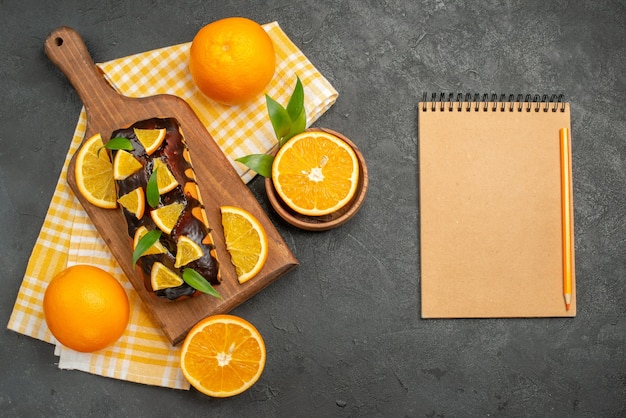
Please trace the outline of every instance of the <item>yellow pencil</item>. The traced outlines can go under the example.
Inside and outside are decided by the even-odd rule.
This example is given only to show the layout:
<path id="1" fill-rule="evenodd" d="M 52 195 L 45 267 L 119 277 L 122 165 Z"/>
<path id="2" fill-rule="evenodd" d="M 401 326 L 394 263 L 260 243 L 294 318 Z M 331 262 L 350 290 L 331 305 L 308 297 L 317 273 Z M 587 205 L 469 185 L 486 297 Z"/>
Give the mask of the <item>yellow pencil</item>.
<path id="1" fill-rule="evenodd" d="M 571 186 L 570 147 L 569 128 L 560 128 L 561 167 L 562 213 L 562 227 L 563 259 L 563 291 L 565 300 L 566 308 L 569 312 L 571 306 L 572 286 L 572 234 L 571 195 Z"/>

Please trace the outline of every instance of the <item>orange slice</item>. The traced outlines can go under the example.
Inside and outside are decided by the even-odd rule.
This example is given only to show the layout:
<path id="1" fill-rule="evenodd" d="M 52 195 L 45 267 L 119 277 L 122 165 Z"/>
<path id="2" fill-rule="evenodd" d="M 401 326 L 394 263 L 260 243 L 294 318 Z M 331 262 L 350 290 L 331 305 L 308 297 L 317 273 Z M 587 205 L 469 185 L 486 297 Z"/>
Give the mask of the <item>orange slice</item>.
<path id="1" fill-rule="evenodd" d="M 143 217 L 145 209 L 145 195 L 144 191 L 142 187 L 139 187 L 122 196 L 117 200 L 120 205 L 130 212 L 134 214 L 137 219 L 141 219 Z"/>
<path id="2" fill-rule="evenodd" d="M 155 223 L 161 230 L 169 235 L 176 224 L 182 212 L 184 207 L 184 203 L 173 203 L 168 205 L 167 205 L 151 211 L 150 214 L 152 218 Z"/>
<path id="3" fill-rule="evenodd" d="M 359 177 L 359 168 L 357 156 L 354 151 L 346 142 L 335 136 L 325 132 L 307 131 L 294 136 L 282 146 L 276 155 L 272 167 L 272 180 L 278 194 L 287 205 L 295 211 L 303 215 L 318 216 L 324 215 L 337 211 L 347 204 L 355 194 Z"/>
<path id="4" fill-rule="evenodd" d="M 166 132 L 166 128 L 156 129 L 142 129 L 134 128 L 134 133 L 138 140 L 143 146 L 147 154 L 150 155 L 160 147 L 163 142 L 165 138 Z"/>
<path id="5" fill-rule="evenodd" d="M 75 161 L 75 176 L 77 188 L 81 194 L 87 201 L 95 206 L 103 208 L 112 209 L 117 207 L 117 199 L 112 166 L 110 159 L 106 150 L 102 149 L 104 145 L 100 134 L 96 134 L 86 140 L 77 153 Z"/>
<path id="6" fill-rule="evenodd" d="M 153 245 L 146 250 L 143 254 L 144 255 L 162 254 L 167 252 L 167 250 L 160 241 L 157 240 Z M 139 242 L 143 236 L 149 232 L 145 226 L 140 226 L 136 231 L 134 236 L 133 243 L 133 249 L 136 248 Z"/>
<path id="7" fill-rule="evenodd" d="M 177 249 L 175 262 L 174 267 L 178 268 L 183 266 L 202 257 L 204 253 L 201 247 L 195 242 L 191 239 L 186 236 L 180 236 L 177 242 Z"/>
<path id="8" fill-rule="evenodd" d="M 227 250 L 230 256 L 240 283 L 244 283 L 252 278 L 260 272 L 266 261 L 268 256 L 268 239 L 265 230 L 258 220 L 251 214 L 245 210 L 237 207 L 229 206 L 223 206 L 220 208 L 222 215 L 222 223 L 224 231 L 224 237 Z"/>
<path id="9" fill-rule="evenodd" d="M 151 284 L 153 291 L 161 290 L 166 288 L 177 287 L 184 283 L 182 278 L 173 271 L 160 262 L 154 262 L 151 271 Z"/>
<path id="10" fill-rule="evenodd" d="M 242 393 L 256 383 L 263 371 L 266 360 L 266 350 L 264 342 L 258 330 L 246 320 L 232 315 L 213 315 L 202 320 L 192 328 L 186 337 L 181 349 L 181 368 L 184 375 L 191 385 L 199 391 L 209 396 L 216 397 L 228 397 Z"/>
<path id="11" fill-rule="evenodd" d="M 153 170 L 157 170 L 157 183 L 159 194 L 164 194 L 174 189 L 179 184 L 166 164 L 163 160 L 159 159 L 154 159 L 154 166 Z"/>
<path id="12" fill-rule="evenodd" d="M 140 161 L 135 158 L 132 154 L 124 150 L 118 150 L 116 153 L 113 164 L 113 175 L 115 180 L 123 180 L 135 173 L 143 167 Z"/>

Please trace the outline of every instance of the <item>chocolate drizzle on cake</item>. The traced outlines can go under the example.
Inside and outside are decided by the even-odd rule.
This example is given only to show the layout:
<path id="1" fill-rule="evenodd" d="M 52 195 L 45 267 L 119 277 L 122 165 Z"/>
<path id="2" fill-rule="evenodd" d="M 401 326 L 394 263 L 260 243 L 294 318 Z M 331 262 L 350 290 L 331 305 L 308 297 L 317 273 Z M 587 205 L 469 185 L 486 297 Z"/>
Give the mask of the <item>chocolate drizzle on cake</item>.
<path id="1" fill-rule="evenodd" d="M 178 123 L 174 118 L 154 118 L 138 122 L 127 128 L 114 131 L 111 138 L 122 137 L 129 139 L 133 147 L 132 154 L 144 166 L 125 180 L 116 180 L 118 197 L 140 187 L 146 190 L 148 180 L 154 169 L 154 160 L 158 158 L 164 161 L 178 183 L 174 189 L 160 196 L 159 207 L 174 203 L 184 203 L 184 208 L 171 232 L 161 234 L 160 241 L 167 250 L 165 254 L 154 254 L 141 256 L 137 262 L 147 290 L 153 291 L 150 278 L 153 264 L 158 261 L 181 276 L 184 268 L 192 268 L 213 285 L 217 285 L 221 282 L 214 243 L 199 192 L 190 158 L 188 149 Z M 176 256 L 178 238 L 183 235 L 197 243 L 203 250 L 203 256 L 179 268 L 174 267 Z M 136 129 L 166 129 L 165 139 L 160 147 L 149 156 L 133 131 Z M 148 211 L 153 209 L 146 203 L 146 213 L 139 219 L 122 207 L 127 224 L 129 237 L 133 238 L 138 228 L 144 225 L 149 231 L 158 229 Z M 155 295 L 172 300 L 192 295 L 197 291 L 184 282 L 182 285 L 155 291 Z"/>

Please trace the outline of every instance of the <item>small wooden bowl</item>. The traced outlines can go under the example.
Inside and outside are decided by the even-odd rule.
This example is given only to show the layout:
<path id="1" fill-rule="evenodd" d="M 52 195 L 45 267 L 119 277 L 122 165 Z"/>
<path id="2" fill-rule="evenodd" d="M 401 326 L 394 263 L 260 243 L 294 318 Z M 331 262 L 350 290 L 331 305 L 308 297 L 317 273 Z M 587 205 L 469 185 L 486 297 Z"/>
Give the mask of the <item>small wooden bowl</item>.
<path id="1" fill-rule="evenodd" d="M 338 137 L 344 141 L 353 148 L 357 157 L 359 165 L 359 179 L 355 195 L 349 203 L 339 210 L 330 214 L 321 216 L 309 216 L 300 214 L 294 211 L 285 204 L 276 191 L 271 178 L 265 178 L 266 193 L 270 203 L 278 215 L 290 224 L 299 228 L 310 231 L 323 231 L 332 229 L 344 224 L 356 214 L 363 204 L 368 188 L 369 179 L 367 167 L 363 156 L 355 144 L 351 142 L 348 138 L 341 134 L 332 130 L 323 128 L 311 128 L 310 131 L 323 131 Z"/>

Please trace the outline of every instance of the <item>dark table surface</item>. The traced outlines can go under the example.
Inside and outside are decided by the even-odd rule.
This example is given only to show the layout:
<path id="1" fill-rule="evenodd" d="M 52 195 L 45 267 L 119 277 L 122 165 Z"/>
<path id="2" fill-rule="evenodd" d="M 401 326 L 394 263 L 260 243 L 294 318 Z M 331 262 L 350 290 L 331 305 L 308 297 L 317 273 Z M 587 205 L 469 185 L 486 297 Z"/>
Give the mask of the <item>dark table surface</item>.
<path id="1" fill-rule="evenodd" d="M 256 324 L 269 347 L 266 367 L 260 381 L 243 395 L 223 400 L 210 399 L 200 393 L 146 386 L 73 371 L 58 370 L 52 345 L 6 330 L 0 331 L 0 416 L 458 416 L 513 416 L 614 417 L 626 415 L 626 67 L 626 6 L 624 1 L 525 1 L 502 2 L 274 0 L 261 1 L 64 1 L 1 0 L 0 40 L 0 198 L 1 264 L 0 323 L 7 324 L 33 246 L 47 210 L 82 103 L 64 75 L 44 56 L 43 41 L 56 26 L 69 25 L 81 34 L 96 62 L 189 41 L 203 25 L 220 18 L 241 14 L 261 23 L 276 21 L 341 94 L 336 103 L 315 125 L 340 131 L 356 142 L 369 162 L 370 192 L 359 215 L 343 227 L 324 233 L 305 233 L 285 224 L 269 209 L 260 177 L 249 184 L 302 265 L 232 312 Z M 417 134 L 417 103 L 425 92 L 564 93 L 572 108 L 575 237 L 578 311 L 576 319 L 420 320 L 420 281 Z"/>

